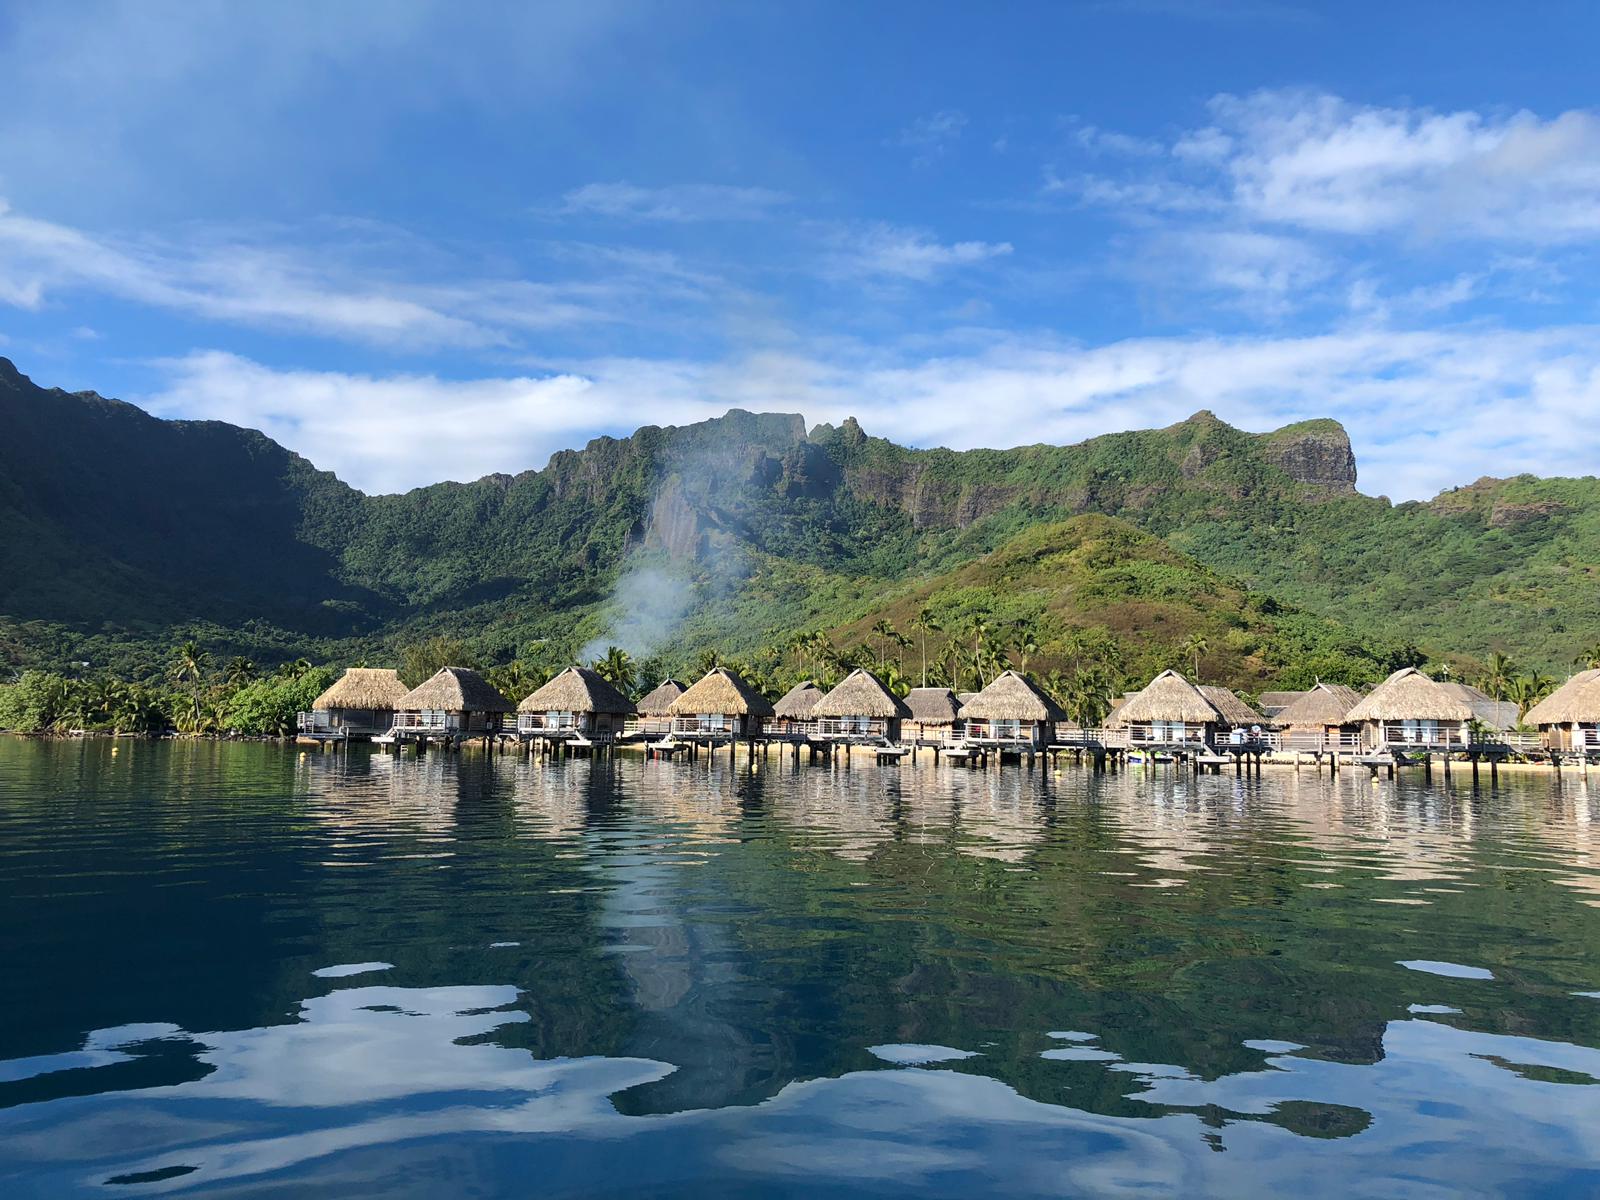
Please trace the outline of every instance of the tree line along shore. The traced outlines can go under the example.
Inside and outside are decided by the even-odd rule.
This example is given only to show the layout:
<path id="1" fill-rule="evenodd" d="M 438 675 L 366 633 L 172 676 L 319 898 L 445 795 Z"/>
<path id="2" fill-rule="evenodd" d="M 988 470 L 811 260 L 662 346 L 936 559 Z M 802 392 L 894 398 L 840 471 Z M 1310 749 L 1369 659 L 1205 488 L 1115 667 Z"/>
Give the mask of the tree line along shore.
<path id="1" fill-rule="evenodd" d="M 862 642 L 846 649 L 820 633 L 799 634 L 763 661 L 738 663 L 705 651 L 674 669 L 660 658 L 638 659 L 615 645 L 581 665 L 558 666 L 535 654 L 488 666 L 476 664 L 462 642 L 440 636 L 402 647 L 394 687 L 416 688 L 446 667 L 470 671 L 506 703 L 494 732 L 567 737 L 537 712 L 577 714 L 595 705 L 527 710 L 525 702 L 566 674 L 593 679 L 615 693 L 606 716 L 632 719 L 631 730 L 671 735 L 674 724 L 649 726 L 646 700 L 660 692 L 662 681 L 728 676 L 752 698 L 742 735 L 795 736 L 819 731 L 801 701 L 820 699 L 860 675 L 884 696 L 859 712 L 817 716 L 834 738 L 902 736 L 951 738 L 998 728 L 963 710 L 1006 676 L 1023 682 L 1036 701 L 999 720 L 1012 740 L 1031 715 L 1041 726 L 1026 736 L 1036 742 L 1065 731 L 1121 729 L 1120 740 L 1159 746 L 1245 738 L 1270 741 L 1274 748 L 1382 744 L 1460 748 L 1491 743 L 1521 751 L 1558 748 L 1583 752 L 1600 709 L 1600 644 L 1575 657 L 1576 674 L 1564 682 L 1492 653 L 1469 678 L 1456 678 L 1449 664 L 1406 664 L 1385 678 L 1348 683 L 1317 680 L 1311 688 L 1249 691 L 1203 682 L 1207 639 L 1193 635 L 1180 646 L 1186 661 L 1147 680 L 1131 680 L 1086 643 L 1066 662 L 1058 654 L 1037 674 L 1040 638 L 1030 629 L 967 628 L 929 644 L 943 630 L 914 626 L 908 635 L 881 621 Z M 19 734 L 292 737 L 316 720 L 318 701 L 341 679 L 338 669 L 299 658 L 264 670 L 242 656 L 216 662 L 197 641 L 174 647 L 166 673 L 143 681 L 31 671 L 0 687 L 0 729 Z M 1375 734 L 1364 738 L 1351 710 L 1399 677 L 1411 703 L 1383 711 Z M 676 732 L 716 735 L 721 728 L 696 726 L 680 712 Z M 1561 709 L 1554 736 L 1537 717 L 1555 701 Z"/>

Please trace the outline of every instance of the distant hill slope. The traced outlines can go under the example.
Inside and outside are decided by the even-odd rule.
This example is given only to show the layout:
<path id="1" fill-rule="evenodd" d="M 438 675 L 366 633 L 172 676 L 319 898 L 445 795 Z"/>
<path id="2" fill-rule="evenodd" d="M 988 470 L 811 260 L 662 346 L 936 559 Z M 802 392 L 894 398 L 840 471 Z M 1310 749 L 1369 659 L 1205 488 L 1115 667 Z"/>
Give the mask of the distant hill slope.
<path id="1" fill-rule="evenodd" d="M 214 422 L 161 421 L 118 401 L 40 388 L 0 360 L 0 600 L 0 653 L 17 663 L 147 658 L 183 630 L 199 631 L 223 652 L 363 656 L 391 653 L 394 641 L 433 631 L 469 636 L 493 659 L 541 638 L 567 650 L 614 631 L 620 608 L 613 589 L 645 563 L 678 581 L 664 652 L 685 652 L 714 642 L 740 654 L 802 628 L 844 628 L 880 608 L 904 622 L 912 598 L 952 586 L 966 567 L 980 591 L 1022 546 L 1046 555 L 1039 573 L 1014 585 L 1035 596 L 1048 641 L 1084 621 L 1116 632 L 1130 647 L 1163 645 L 1162 621 L 1226 640 L 1260 620 L 1299 623 L 1308 644 L 1417 642 L 1432 654 L 1502 649 L 1551 670 L 1600 637 L 1600 481 L 1488 479 L 1422 504 L 1396 505 L 1355 492 L 1356 463 L 1337 422 L 1311 421 L 1257 436 L 1203 413 L 1166 429 L 1111 434 L 1076 445 L 959 452 L 909 449 L 868 435 L 853 421 L 807 430 L 800 416 L 739 413 L 680 429 L 649 427 L 555 455 L 543 470 L 367 497 L 256 432 Z M 1207 586 L 1188 599 L 1117 593 L 1117 583 L 1157 568 L 1209 572 Z M 1266 654 L 1236 646 L 1217 663 L 1242 682 L 1279 668 Z M 1051 557 L 1077 540 L 1117 547 L 1086 576 Z M 1127 523 L 1100 528 L 1072 521 L 1088 513 Z M 1037 597 L 1044 577 L 1076 598 Z"/>

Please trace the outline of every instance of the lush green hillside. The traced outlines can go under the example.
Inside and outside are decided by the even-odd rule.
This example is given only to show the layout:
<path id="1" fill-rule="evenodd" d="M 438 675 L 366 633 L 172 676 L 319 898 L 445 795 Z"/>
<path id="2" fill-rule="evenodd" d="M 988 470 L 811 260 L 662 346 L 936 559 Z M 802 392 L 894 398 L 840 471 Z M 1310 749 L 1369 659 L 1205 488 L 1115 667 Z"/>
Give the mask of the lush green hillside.
<path id="1" fill-rule="evenodd" d="M 921 675 L 921 641 L 949 642 L 1018 640 L 1043 671 L 1071 671 L 1089 661 L 1136 676 L 1171 660 L 1195 636 L 1207 675 L 1249 688 L 1308 676 L 1367 677 L 1419 646 L 1430 657 L 1503 651 L 1552 671 L 1600 639 L 1600 481 L 1484 480 L 1422 504 L 1398 505 L 1358 494 L 1349 442 L 1335 421 L 1308 422 L 1256 436 L 1203 413 L 1169 428 L 1109 435 L 1076 445 L 962 452 L 908 449 L 866 434 L 853 422 L 807 430 L 799 416 L 739 414 L 681 429 L 650 428 L 554 456 L 545 469 L 368 498 L 257 433 L 217 423 L 160 421 L 117 401 L 38 388 L 1 358 L 0 656 L 17 666 L 86 661 L 130 675 L 158 666 L 175 640 L 194 636 L 218 658 L 393 661 L 399 646 L 436 633 L 464 638 L 483 662 L 561 658 L 594 639 L 632 641 L 677 663 L 711 647 L 788 673 L 807 665 L 805 653 L 777 651 L 800 632 L 826 631 Z M 917 643 L 914 654 L 882 632 L 881 620 Z M 920 612 L 946 632 L 911 631 Z"/>

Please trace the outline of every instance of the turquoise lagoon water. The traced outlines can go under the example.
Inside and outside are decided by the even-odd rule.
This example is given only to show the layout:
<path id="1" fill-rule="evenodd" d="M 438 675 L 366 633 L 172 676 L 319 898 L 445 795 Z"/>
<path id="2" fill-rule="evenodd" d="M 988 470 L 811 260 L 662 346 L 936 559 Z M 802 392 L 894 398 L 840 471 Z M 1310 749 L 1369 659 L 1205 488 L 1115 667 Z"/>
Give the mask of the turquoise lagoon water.
<path id="1" fill-rule="evenodd" d="M 1600 781 L 1503 777 L 1497 788 L 1271 771 L 1255 781 L 1154 772 L 765 765 L 641 761 L 534 763 L 515 757 L 319 755 L 255 744 L 0 741 L 0 1194 L 299 1196 L 1395 1196 L 1600 1194 Z"/>

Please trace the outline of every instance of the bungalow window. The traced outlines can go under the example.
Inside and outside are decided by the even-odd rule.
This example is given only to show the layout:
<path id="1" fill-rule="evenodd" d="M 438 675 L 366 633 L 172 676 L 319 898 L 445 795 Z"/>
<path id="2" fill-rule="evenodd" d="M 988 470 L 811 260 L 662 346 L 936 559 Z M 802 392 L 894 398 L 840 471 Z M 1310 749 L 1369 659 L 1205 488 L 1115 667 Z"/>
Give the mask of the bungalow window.
<path id="1" fill-rule="evenodd" d="M 1021 737 L 1021 722 L 1017 720 L 998 720 L 993 723 L 993 735 L 997 738 L 1015 739 Z"/>
<path id="2" fill-rule="evenodd" d="M 1438 741 L 1438 724 L 1437 720 L 1408 719 L 1401 722 L 1402 740 L 1413 743 L 1426 743 Z"/>
<path id="3" fill-rule="evenodd" d="M 726 715 L 720 714 L 702 714 L 700 718 L 701 726 L 707 730 L 716 731 L 723 731 L 726 727 Z"/>

